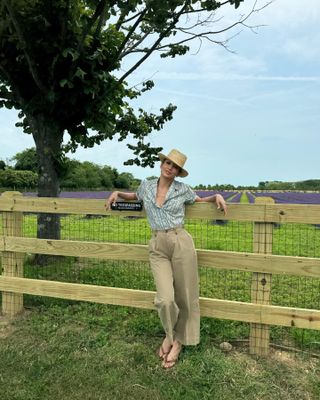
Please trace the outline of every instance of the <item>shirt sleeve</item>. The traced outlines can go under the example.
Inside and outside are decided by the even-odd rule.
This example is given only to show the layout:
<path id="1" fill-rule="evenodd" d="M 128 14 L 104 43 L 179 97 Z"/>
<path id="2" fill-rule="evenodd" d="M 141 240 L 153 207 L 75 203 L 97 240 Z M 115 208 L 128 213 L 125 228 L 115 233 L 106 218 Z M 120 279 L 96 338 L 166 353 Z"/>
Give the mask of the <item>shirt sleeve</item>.
<path id="1" fill-rule="evenodd" d="M 185 203 L 188 204 L 193 204 L 195 202 L 197 195 L 190 186 L 186 185 L 185 199 Z"/>
<path id="2" fill-rule="evenodd" d="M 145 191 L 145 181 L 142 181 L 139 186 L 136 193 L 137 197 L 137 198 L 139 201 L 143 201 L 143 199 Z"/>

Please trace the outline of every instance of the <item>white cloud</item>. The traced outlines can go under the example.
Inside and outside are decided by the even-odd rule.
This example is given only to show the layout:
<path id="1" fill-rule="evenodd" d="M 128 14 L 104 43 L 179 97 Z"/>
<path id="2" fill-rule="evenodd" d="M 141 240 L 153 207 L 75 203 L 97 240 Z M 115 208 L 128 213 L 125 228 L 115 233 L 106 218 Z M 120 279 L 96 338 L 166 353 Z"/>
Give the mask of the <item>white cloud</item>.
<path id="1" fill-rule="evenodd" d="M 254 81 L 275 81 L 308 82 L 320 82 L 320 76 L 271 76 L 253 75 L 227 74 L 212 74 L 206 75 L 198 73 L 187 73 L 171 72 L 171 74 L 165 73 L 160 73 L 156 76 L 158 80 L 188 81 Z M 167 91 L 169 94 L 170 90 Z"/>
<path id="2" fill-rule="evenodd" d="M 315 62 L 319 63 L 320 59 L 320 50 L 319 46 L 320 40 L 320 34 L 315 35 L 311 33 L 308 35 L 299 35 L 299 37 L 292 38 L 288 37 L 283 43 L 282 50 L 288 55 L 293 58 L 296 58 L 301 61 L 301 60 L 311 62 Z"/>
<path id="3" fill-rule="evenodd" d="M 319 0 L 309 0 L 305 1 L 289 0 L 273 0 L 273 2 L 260 13 L 258 14 L 257 19 L 262 22 L 266 23 L 274 29 L 295 29 L 304 25 L 310 26 L 319 22 L 320 20 L 320 4 Z"/>
<path id="4" fill-rule="evenodd" d="M 191 91 L 190 92 L 186 91 L 181 91 L 166 89 L 155 89 L 155 91 L 161 93 L 172 94 L 183 98 L 188 97 L 197 98 L 203 100 L 217 101 L 220 102 L 231 103 L 237 105 L 241 104 L 241 102 L 235 99 L 226 97 L 211 96 L 211 95 L 202 94 Z"/>

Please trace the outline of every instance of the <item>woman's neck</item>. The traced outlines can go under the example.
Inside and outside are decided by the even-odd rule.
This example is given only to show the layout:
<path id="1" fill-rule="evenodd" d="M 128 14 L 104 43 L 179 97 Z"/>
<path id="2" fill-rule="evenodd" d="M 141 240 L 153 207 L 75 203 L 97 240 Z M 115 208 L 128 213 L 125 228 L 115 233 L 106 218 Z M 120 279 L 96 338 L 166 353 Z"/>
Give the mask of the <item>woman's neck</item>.
<path id="1" fill-rule="evenodd" d="M 166 200 L 167 196 L 167 194 L 174 179 L 168 179 L 164 177 L 161 175 L 157 182 L 156 199 L 156 203 L 158 207 L 162 207 Z"/>
<path id="2" fill-rule="evenodd" d="M 165 177 L 161 175 L 159 178 L 157 183 L 158 187 L 167 188 L 169 188 L 174 180 L 174 178 L 172 179 L 165 178 Z"/>

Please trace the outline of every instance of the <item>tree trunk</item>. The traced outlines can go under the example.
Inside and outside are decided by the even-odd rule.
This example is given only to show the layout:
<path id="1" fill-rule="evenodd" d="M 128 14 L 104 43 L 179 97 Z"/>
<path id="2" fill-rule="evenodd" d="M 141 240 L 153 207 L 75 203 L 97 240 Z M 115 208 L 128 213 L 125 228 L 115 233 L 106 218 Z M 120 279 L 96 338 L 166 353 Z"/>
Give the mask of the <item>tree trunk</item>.
<path id="1" fill-rule="evenodd" d="M 55 122 L 41 115 L 29 119 L 32 132 L 36 147 L 39 168 L 38 187 L 38 197 L 58 197 L 60 192 L 59 179 L 59 156 L 61 153 L 61 147 L 63 139 L 63 133 Z M 57 214 L 40 213 L 37 218 L 37 237 L 43 239 L 60 239 L 60 216 Z M 40 255 L 36 255 L 36 262 L 42 265 L 47 264 L 52 257 Z"/>

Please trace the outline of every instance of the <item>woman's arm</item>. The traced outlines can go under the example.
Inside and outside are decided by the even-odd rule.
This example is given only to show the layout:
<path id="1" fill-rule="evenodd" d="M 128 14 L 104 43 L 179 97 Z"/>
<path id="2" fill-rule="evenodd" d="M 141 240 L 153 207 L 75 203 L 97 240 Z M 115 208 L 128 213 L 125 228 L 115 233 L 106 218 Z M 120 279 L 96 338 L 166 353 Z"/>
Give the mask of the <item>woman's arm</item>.
<path id="1" fill-rule="evenodd" d="M 106 200 L 105 207 L 110 210 L 111 204 L 115 203 L 118 199 L 118 197 L 122 198 L 124 200 L 137 200 L 137 196 L 135 192 L 125 192 L 115 191 L 111 193 L 111 194 Z"/>
<path id="2" fill-rule="evenodd" d="M 217 206 L 217 209 L 219 209 L 224 212 L 224 215 L 228 214 L 227 213 L 227 205 L 222 195 L 218 194 L 214 194 L 216 195 L 213 195 L 201 198 L 198 196 L 196 197 L 195 202 L 215 202 Z"/>

